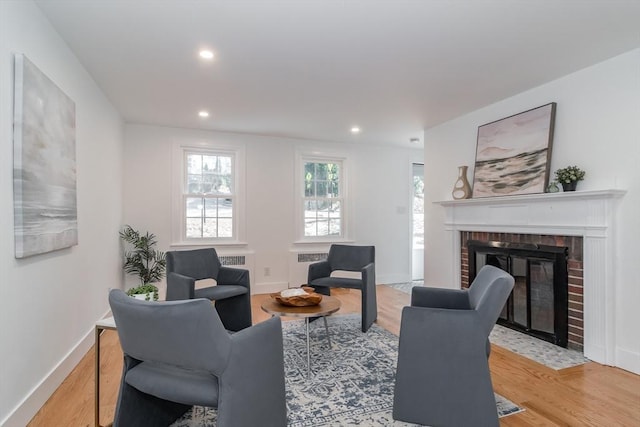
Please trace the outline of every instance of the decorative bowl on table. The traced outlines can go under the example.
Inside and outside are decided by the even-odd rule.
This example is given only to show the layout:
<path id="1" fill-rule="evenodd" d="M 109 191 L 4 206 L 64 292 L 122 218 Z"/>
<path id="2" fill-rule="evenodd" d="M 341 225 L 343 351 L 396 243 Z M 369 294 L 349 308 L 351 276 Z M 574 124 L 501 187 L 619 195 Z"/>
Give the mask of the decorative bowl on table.
<path id="1" fill-rule="evenodd" d="M 275 299 L 279 303 L 288 306 L 295 306 L 300 307 L 318 305 L 322 300 L 322 295 L 314 292 L 314 288 L 310 287 L 302 286 L 304 287 L 287 289 L 280 292 L 271 294 L 271 297 Z"/>

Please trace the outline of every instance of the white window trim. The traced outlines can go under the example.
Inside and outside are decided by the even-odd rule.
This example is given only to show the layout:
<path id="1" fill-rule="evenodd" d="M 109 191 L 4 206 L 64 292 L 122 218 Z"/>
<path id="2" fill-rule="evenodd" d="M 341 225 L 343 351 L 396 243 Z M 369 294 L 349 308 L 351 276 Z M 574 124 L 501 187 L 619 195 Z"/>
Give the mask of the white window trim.
<path id="1" fill-rule="evenodd" d="M 295 208 L 295 240 L 293 243 L 297 245 L 331 243 L 348 243 L 352 242 L 349 234 L 352 227 L 350 216 L 352 202 L 349 196 L 349 164 L 347 156 L 334 153 L 315 152 L 303 151 L 296 151 L 294 184 L 295 192 L 294 198 Z M 309 161 L 320 162 L 340 162 L 342 166 L 341 177 L 340 176 L 343 202 L 342 209 L 341 236 L 304 236 L 304 211 L 303 207 L 304 191 L 303 183 L 301 178 L 304 172 L 304 164 Z"/>
<path id="2" fill-rule="evenodd" d="M 245 222 L 246 218 L 245 211 L 246 207 L 245 158 L 245 146 L 231 146 L 218 144 L 210 142 L 188 143 L 177 142 L 173 144 L 172 163 L 172 248 L 184 247 L 189 248 L 217 246 L 246 246 L 245 236 L 246 230 Z M 234 158 L 233 192 L 234 196 L 233 219 L 233 238 L 199 238 L 187 239 L 184 234 L 185 224 L 185 217 L 183 211 L 183 193 L 185 182 L 185 154 L 189 151 L 194 151 L 215 154 L 227 154 Z"/>

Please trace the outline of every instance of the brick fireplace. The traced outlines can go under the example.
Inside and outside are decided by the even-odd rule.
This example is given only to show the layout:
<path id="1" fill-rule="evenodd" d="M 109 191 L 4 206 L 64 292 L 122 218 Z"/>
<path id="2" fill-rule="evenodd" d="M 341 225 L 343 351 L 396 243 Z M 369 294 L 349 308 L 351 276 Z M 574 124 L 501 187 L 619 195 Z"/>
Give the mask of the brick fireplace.
<path id="1" fill-rule="evenodd" d="M 467 241 L 518 243 L 564 247 L 568 247 L 568 257 L 567 261 L 568 277 L 568 348 L 583 351 L 584 338 L 583 275 L 583 238 L 579 236 L 565 236 L 534 234 L 522 234 L 487 232 L 476 232 L 464 231 L 460 233 L 461 239 L 461 287 L 465 288 L 469 287 L 469 255 L 467 247 Z"/>
<path id="2" fill-rule="evenodd" d="M 569 248 L 569 286 L 570 348 L 582 348 L 586 357 L 603 364 L 615 365 L 616 336 L 615 331 L 615 318 L 616 272 L 614 268 L 615 252 L 615 217 L 618 200 L 624 196 L 625 190 L 603 190 L 496 197 L 436 202 L 444 208 L 445 216 L 444 223 L 451 252 L 452 268 L 451 275 L 463 286 L 468 285 L 468 276 L 463 273 L 465 263 L 468 270 L 468 260 L 464 243 L 467 239 L 546 244 L 553 246 L 565 246 Z"/>

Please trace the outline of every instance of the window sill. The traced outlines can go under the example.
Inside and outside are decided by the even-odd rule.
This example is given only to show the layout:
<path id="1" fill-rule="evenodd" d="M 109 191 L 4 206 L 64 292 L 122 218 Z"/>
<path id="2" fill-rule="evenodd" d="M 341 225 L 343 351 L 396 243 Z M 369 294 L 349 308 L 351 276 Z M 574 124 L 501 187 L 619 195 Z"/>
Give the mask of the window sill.
<path id="1" fill-rule="evenodd" d="M 178 242 L 170 244 L 170 250 L 191 249 L 197 249 L 214 247 L 237 248 L 245 248 L 248 246 L 248 242 L 235 241 L 210 241 L 206 242 Z"/>
<path id="2" fill-rule="evenodd" d="M 302 245 L 300 246 L 306 245 L 341 244 L 348 244 L 356 242 L 353 239 L 339 238 L 336 239 L 325 239 L 303 240 L 298 240 L 293 242 L 293 245 Z"/>

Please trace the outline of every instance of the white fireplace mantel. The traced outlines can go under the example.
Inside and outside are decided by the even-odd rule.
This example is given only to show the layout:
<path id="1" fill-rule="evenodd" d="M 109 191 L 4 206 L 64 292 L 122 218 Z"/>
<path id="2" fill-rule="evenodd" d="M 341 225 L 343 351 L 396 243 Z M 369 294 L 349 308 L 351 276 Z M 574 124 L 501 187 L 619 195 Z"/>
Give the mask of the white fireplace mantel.
<path id="1" fill-rule="evenodd" d="M 583 236 L 584 316 L 584 353 L 587 358 L 601 363 L 615 366 L 615 299 L 616 289 L 614 220 L 617 202 L 627 192 L 623 190 L 601 190 L 535 194 L 434 202 L 445 209 L 445 227 L 450 236 L 454 253 L 454 276 L 460 283 L 460 264 L 461 252 L 460 231 L 466 231 L 577 236 Z"/>

